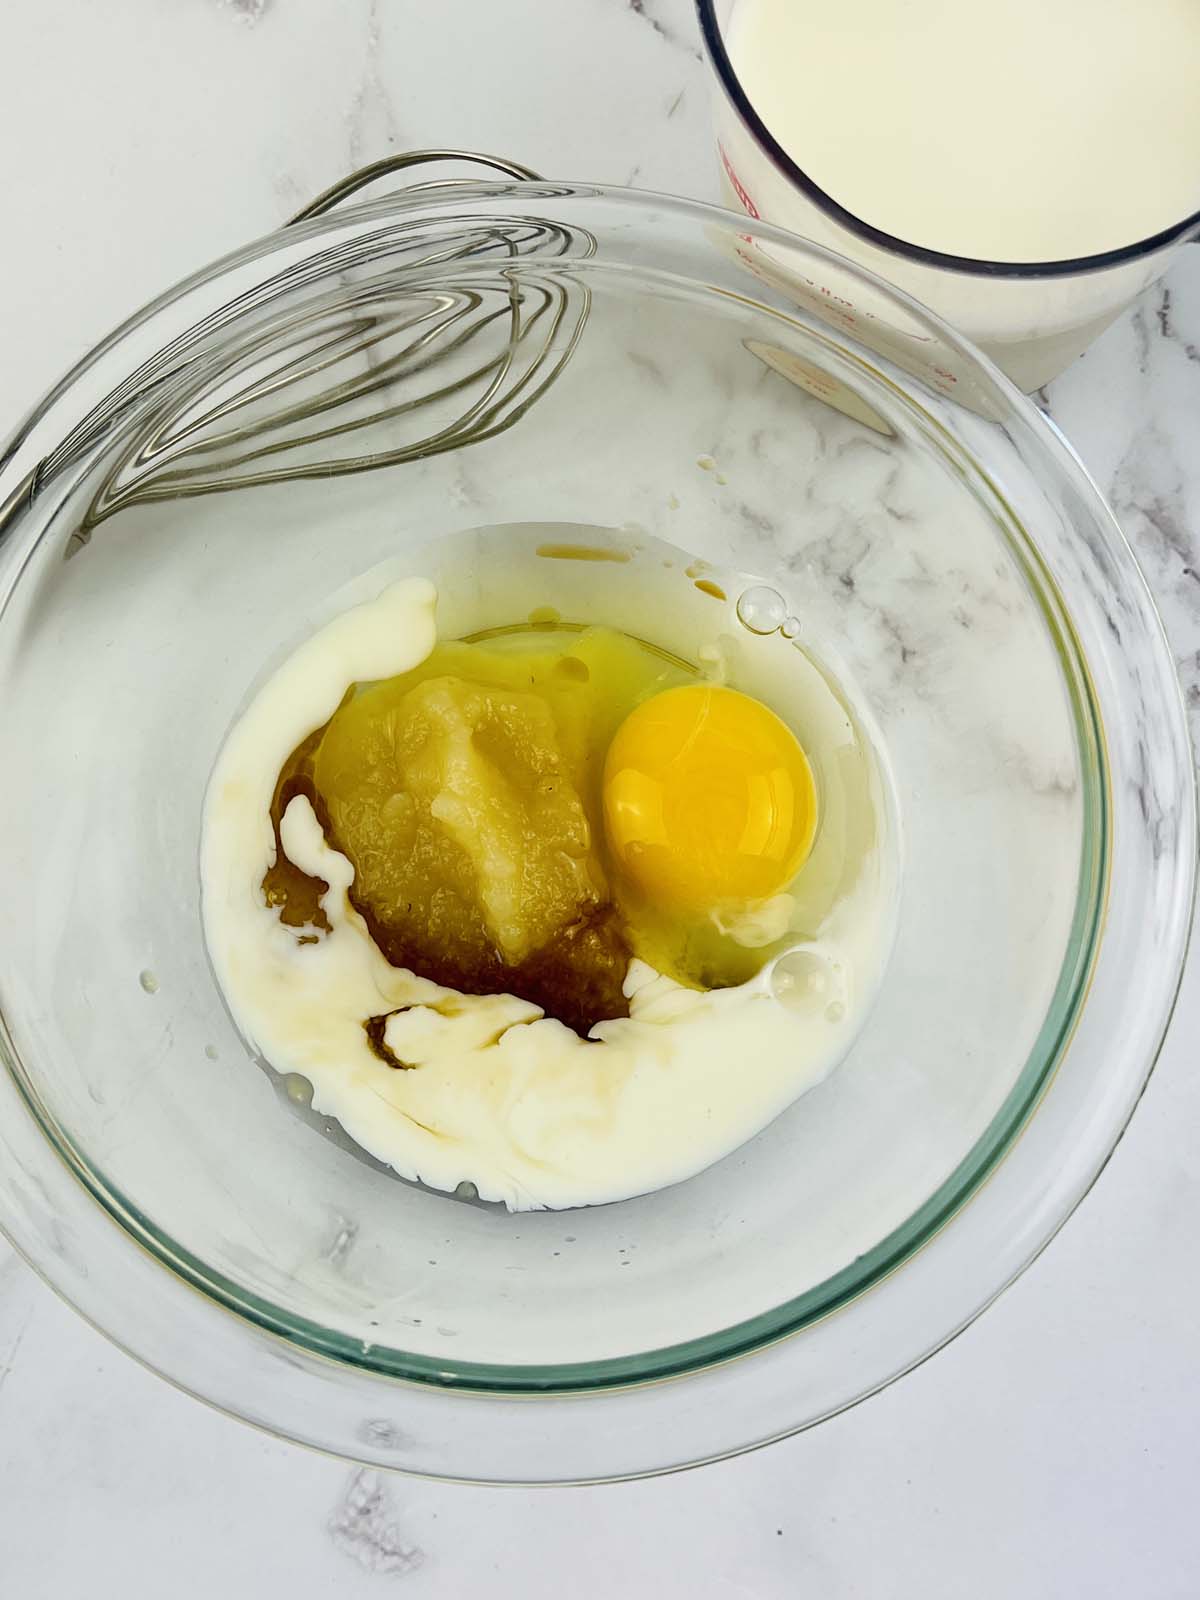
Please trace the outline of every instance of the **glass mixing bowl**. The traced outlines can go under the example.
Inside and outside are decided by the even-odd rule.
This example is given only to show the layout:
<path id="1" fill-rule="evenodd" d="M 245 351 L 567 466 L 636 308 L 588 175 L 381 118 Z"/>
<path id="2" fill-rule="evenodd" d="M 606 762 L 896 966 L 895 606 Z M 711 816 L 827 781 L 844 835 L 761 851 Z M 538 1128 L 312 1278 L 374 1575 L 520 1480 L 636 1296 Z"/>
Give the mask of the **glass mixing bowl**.
<path id="1" fill-rule="evenodd" d="M 1030 1261 L 1081 1198 L 1120 1136 L 1158 1051 L 1181 973 L 1193 884 L 1195 804 L 1181 699 L 1157 616 L 1126 544 L 1080 465 L 1050 424 L 981 358 L 912 302 L 820 248 L 704 205 L 594 186 L 509 180 L 452 182 L 370 201 L 271 235 L 195 276 L 127 323 L 73 371 L 22 426 L 0 460 L 0 868 L 9 910 L 0 929 L 0 1214 L 15 1245 L 75 1307 L 129 1351 L 186 1389 L 274 1431 L 366 1462 L 479 1481 L 593 1480 L 659 1471 L 737 1451 L 814 1423 L 885 1384 L 955 1334 Z M 856 682 L 886 749 L 905 846 L 896 946 L 868 1024 L 840 1069 L 751 1142 L 689 1182 L 613 1206 L 513 1215 L 402 1181 L 352 1147 L 238 1038 L 212 977 L 201 932 L 197 857 L 201 802 L 216 753 L 249 688 L 370 569 L 428 540 L 505 523 L 584 524 L 652 535 L 775 585 L 801 622 L 803 648 Z M 754 243 L 794 275 L 878 299 L 913 333 L 953 345 L 965 376 L 958 402 L 909 376 L 774 286 Z"/>

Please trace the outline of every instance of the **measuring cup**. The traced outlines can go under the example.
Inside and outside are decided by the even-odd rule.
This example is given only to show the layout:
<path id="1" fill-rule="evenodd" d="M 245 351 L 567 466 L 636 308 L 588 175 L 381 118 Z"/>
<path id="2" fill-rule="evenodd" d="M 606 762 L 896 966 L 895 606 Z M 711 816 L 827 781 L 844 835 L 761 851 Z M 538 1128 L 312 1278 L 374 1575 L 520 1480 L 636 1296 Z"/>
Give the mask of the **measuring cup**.
<path id="1" fill-rule="evenodd" d="M 740 0 L 696 0 L 708 60 L 716 75 L 715 116 L 722 180 L 727 203 L 751 216 L 778 224 L 860 262 L 941 315 L 988 354 L 1022 390 L 1033 392 L 1063 371 L 1143 289 L 1162 275 L 1181 244 L 1200 236 L 1200 211 L 1151 237 L 1118 249 L 1081 258 L 1033 263 L 983 260 L 944 253 L 892 236 L 850 212 L 816 184 L 771 135 L 742 87 L 726 46 L 730 20 Z M 790 281 L 787 268 L 764 243 L 746 237 L 743 258 L 747 266 L 803 303 L 949 394 L 957 392 L 964 377 L 956 354 L 930 338 L 927 324 L 917 332 L 898 324 L 893 304 L 867 303 L 857 291 L 848 297 L 842 284 Z"/>

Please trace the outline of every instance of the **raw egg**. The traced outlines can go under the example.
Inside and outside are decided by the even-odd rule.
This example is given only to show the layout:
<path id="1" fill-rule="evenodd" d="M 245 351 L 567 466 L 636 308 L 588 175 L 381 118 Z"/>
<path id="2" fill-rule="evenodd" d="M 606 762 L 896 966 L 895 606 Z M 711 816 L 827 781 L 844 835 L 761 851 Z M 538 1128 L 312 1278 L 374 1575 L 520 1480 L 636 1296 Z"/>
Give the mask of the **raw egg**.
<path id="1" fill-rule="evenodd" d="M 811 766 L 797 738 L 776 714 L 755 698 L 726 687 L 692 683 L 655 694 L 627 716 L 609 745 L 603 777 L 603 811 L 608 844 L 615 863 L 628 882 L 646 897 L 680 911 L 700 913 L 728 903 L 762 900 L 779 892 L 795 877 L 812 847 L 817 821 L 817 797 Z"/>

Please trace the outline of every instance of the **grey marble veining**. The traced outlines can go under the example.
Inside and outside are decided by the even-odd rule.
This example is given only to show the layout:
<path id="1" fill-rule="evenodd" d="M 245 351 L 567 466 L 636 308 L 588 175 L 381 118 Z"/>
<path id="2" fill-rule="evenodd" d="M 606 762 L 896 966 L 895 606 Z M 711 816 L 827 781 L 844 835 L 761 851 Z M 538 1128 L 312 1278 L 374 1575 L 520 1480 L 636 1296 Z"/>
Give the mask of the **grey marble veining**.
<path id="1" fill-rule="evenodd" d="M 383 28 L 385 24 L 384 0 L 367 0 L 364 35 L 364 53 L 361 79 L 346 115 L 348 134 L 347 152 L 351 169 L 402 147 L 401 127 L 389 84 L 383 68 Z"/>
<path id="2" fill-rule="evenodd" d="M 703 57 L 695 36 L 695 30 L 690 26 L 680 26 L 677 14 L 678 8 L 664 4 L 659 0 L 625 0 L 634 15 L 646 22 L 658 37 L 671 47 L 686 51 L 699 61 Z"/>
<path id="3" fill-rule="evenodd" d="M 1161 610 L 1179 668 L 1195 739 L 1200 731 L 1200 470 L 1195 441 L 1200 408 L 1200 246 L 1187 246 L 1166 281 L 1148 291 L 1102 342 L 1051 386 L 1045 407 L 1080 451 L 1133 546 Z"/>
<path id="4" fill-rule="evenodd" d="M 334 1544 L 368 1572 L 401 1577 L 420 1568 L 424 1553 L 418 1546 L 409 1542 L 405 1534 L 397 1503 L 400 1498 L 395 1485 L 385 1476 L 374 1470 L 360 1469 L 352 1472 L 341 1500 L 329 1521 L 329 1533 Z"/>

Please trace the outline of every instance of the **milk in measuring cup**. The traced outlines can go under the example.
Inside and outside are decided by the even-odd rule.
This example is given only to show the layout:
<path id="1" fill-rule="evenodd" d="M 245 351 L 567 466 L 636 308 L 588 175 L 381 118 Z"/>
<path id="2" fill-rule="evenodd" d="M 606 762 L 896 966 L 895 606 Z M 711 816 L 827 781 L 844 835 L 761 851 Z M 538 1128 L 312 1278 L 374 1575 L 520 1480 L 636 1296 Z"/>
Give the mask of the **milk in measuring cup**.
<path id="1" fill-rule="evenodd" d="M 902 240 L 944 253 L 1007 263 L 1041 263 L 1093 255 L 1140 242 L 1200 209 L 1200 0 L 910 0 L 732 0 L 723 37 L 734 71 L 763 124 L 803 172 L 856 217 Z M 776 167 L 727 100 L 717 107 L 723 166 L 732 198 L 745 209 L 850 254 L 925 302 L 990 351 L 1026 387 L 1035 387 L 1064 366 L 1166 264 L 1160 255 L 1068 278 L 1010 279 L 949 272 L 873 246 L 818 208 Z"/>

